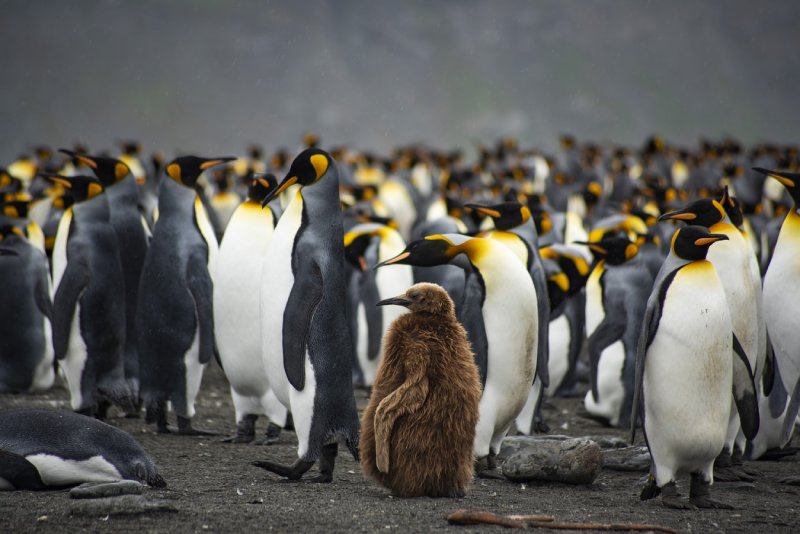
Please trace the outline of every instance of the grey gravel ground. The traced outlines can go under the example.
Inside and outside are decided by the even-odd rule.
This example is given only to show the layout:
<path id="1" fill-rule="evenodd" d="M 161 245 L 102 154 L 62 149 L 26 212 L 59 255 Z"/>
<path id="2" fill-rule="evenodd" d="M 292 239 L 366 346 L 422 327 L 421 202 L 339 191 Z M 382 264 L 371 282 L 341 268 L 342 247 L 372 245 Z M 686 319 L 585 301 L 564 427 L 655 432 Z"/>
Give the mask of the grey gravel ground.
<path id="1" fill-rule="evenodd" d="M 800 527 L 800 488 L 778 482 L 786 476 L 800 476 L 800 457 L 789 457 L 777 462 L 747 462 L 747 467 L 760 473 L 753 484 L 718 483 L 712 488 L 715 498 L 736 505 L 736 510 L 679 511 L 664 509 L 658 500 L 642 502 L 638 499 L 643 473 L 604 470 L 591 486 L 573 486 L 553 483 L 524 484 L 498 480 L 476 480 L 464 499 L 398 499 L 363 479 L 358 464 L 345 454 L 340 454 L 333 484 L 289 483 L 248 464 L 253 460 L 270 458 L 291 463 L 295 454 L 295 435 L 285 431 L 277 445 L 269 446 L 221 444 L 219 437 L 185 437 L 157 434 L 140 419 L 125 419 L 112 410 L 110 422 L 132 433 L 153 456 L 169 487 L 162 490 L 146 488 L 142 494 L 146 501 L 128 495 L 119 505 L 100 502 L 91 505 L 69 498 L 68 491 L 0 492 L 0 532 L 240 532 L 254 530 L 284 532 L 486 532 L 503 530 L 495 526 L 450 527 L 444 517 L 455 509 L 483 510 L 501 514 L 549 514 L 564 522 L 649 523 L 673 528 L 681 532 L 797 532 Z M 197 408 L 195 426 L 223 434 L 234 431 L 233 410 L 225 378 L 215 365 L 207 370 Z M 576 436 L 595 435 L 625 435 L 579 415 L 581 399 L 553 399 L 545 411 L 554 433 Z M 19 406 L 66 407 L 68 394 L 60 385 L 44 395 L 0 395 L 0 408 Z M 356 392 L 360 409 L 366 405 L 365 392 Z M 681 492 L 689 492 L 685 482 Z M 265 425 L 259 420 L 259 433 Z"/>

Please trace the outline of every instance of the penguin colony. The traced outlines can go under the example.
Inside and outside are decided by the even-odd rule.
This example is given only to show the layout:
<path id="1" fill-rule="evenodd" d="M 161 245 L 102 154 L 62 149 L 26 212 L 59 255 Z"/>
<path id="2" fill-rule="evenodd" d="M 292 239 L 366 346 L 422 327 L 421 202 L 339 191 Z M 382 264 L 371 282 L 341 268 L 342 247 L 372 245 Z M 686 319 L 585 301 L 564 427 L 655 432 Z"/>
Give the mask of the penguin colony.
<path id="1" fill-rule="evenodd" d="M 654 136 L 638 148 L 584 143 L 563 135 L 556 155 L 523 148 L 510 138 L 479 148 L 477 159 L 420 145 L 399 147 L 388 158 L 339 146 L 323 151 L 316 136 L 307 136 L 301 149 L 267 155 L 253 146 L 245 157 L 145 156 L 137 143 L 126 142 L 115 152 L 39 147 L 0 169 L 0 283 L 0 392 L 34 392 L 49 389 L 60 375 L 74 411 L 103 420 L 110 406 L 170 433 L 170 412 L 179 434 L 203 434 L 191 424 L 204 369 L 215 357 L 230 381 L 235 416 L 230 442 L 254 442 L 258 418 L 264 418 L 263 443 L 273 443 L 283 427 L 297 433 L 297 459 L 289 465 L 254 459 L 254 465 L 297 481 L 317 462 L 320 472 L 310 480 L 331 482 L 340 444 L 361 461 L 366 474 L 401 495 L 463 495 L 473 474 L 496 477 L 496 456 L 505 435 L 548 431 L 540 406 L 546 396 L 584 395 L 585 414 L 608 426 L 643 430 L 653 461 L 642 499 L 660 495 L 669 507 L 721 507 L 708 490 L 714 478 L 748 480 L 742 459 L 780 456 L 791 439 L 800 406 L 800 341 L 793 316 L 800 290 L 797 251 L 800 246 L 800 157 L 797 147 L 764 144 L 747 148 L 730 139 L 683 149 Z M 410 361 L 396 345 L 423 309 L 381 305 L 421 281 L 443 287 L 449 325 L 469 340 L 451 354 L 477 383 L 459 391 L 476 403 L 442 441 L 412 437 L 454 407 L 436 405 L 433 384 L 448 382 L 433 360 L 419 361 L 424 348 L 408 349 Z M 0 477 L 12 488 L 11 472 L 34 485 L 47 483 L 47 462 L 36 464 L 23 449 L 13 450 L 0 434 Z M 427 450 L 428 468 L 445 468 L 440 446 L 462 450 L 442 486 L 426 482 L 405 450 L 408 439 Z M 395 396 L 393 415 L 379 406 L 401 388 L 420 388 L 424 366 L 427 396 Z M 353 387 L 374 388 L 360 426 Z M 675 481 L 691 476 L 689 502 L 678 499 Z M 119 478 L 135 478 L 115 465 Z"/>

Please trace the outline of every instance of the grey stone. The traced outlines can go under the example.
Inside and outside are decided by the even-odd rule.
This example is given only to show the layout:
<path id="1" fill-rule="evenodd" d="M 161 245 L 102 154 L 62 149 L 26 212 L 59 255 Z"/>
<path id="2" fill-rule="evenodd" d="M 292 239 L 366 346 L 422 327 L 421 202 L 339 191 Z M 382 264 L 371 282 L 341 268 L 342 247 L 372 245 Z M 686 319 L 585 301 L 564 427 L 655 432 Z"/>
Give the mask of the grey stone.
<path id="1" fill-rule="evenodd" d="M 70 498 L 77 499 L 91 499 L 124 495 L 134 495 L 141 494 L 143 485 L 137 481 L 127 480 L 122 481 L 101 483 L 95 483 L 87 482 L 73 488 L 69 491 Z"/>
<path id="2" fill-rule="evenodd" d="M 600 447 L 593 441 L 581 438 L 553 439 L 552 437 L 517 436 L 504 439 L 498 459 L 503 475 L 510 480 L 517 482 L 540 481 L 574 484 L 592 484 L 602 469 L 603 458 Z"/>
<path id="3" fill-rule="evenodd" d="M 70 513 L 77 516 L 102 517 L 112 515 L 138 515 L 152 513 L 174 512 L 178 511 L 172 503 L 164 500 L 151 500 L 139 495 L 123 495 L 118 497 L 78 500 L 73 502 Z"/>
<path id="4" fill-rule="evenodd" d="M 651 458 L 647 447 L 641 446 L 634 446 L 618 449 L 614 449 L 603 451 L 603 456 L 604 468 L 620 471 L 649 471 Z"/>

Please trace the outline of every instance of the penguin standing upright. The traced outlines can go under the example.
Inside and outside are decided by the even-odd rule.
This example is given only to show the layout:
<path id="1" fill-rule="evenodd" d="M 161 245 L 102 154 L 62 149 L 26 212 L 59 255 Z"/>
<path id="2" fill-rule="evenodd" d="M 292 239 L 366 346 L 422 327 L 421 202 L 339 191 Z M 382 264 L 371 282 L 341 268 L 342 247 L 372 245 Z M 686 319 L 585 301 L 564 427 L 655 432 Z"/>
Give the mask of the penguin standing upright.
<path id="1" fill-rule="evenodd" d="M 109 205 L 109 220 L 116 233 L 122 262 L 125 287 L 125 305 L 126 327 L 124 364 L 125 378 L 132 393 L 138 397 L 139 383 L 139 363 L 135 325 L 139 282 L 148 244 L 148 232 L 146 224 L 138 209 L 138 195 L 136 182 L 127 165 L 118 159 L 113 158 L 80 154 L 70 150 L 63 149 L 59 151 L 83 163 L 92 170 L 105 189 Z"/>
<path id="2" fill-rule="evenodd" d="M 800 174 L 756 168 L 754 170 L 773 178 L 782 184 L 792 197 L 794 204 L 783 220 L 775 247 L 765 273 L 763 283 L 763 312 L 769 338 L 779 365 L 784 387 L 790 398 L 790 403 L 786 410 L 781 441 L 783 447 L 790 441 L 794 431 L 796 417 L 800 408 L 800 356 L 797 349 L 800 344 L 800 330 L 795 319 L 800 301 L 800 264 L 796 261 L 800 245 Z"/>
<path id="3" fill-rule="evenodd" d="M 371 223 L 355 225 L 344 235 L 345 253 L 346 258 L 359 269 L 359 276 L 352 282 L 357 284 L 358 302 L 354 308 L 357 322 L 356 354 L 365 386 L 371 387 L 375 379 L 382 351 L 382 339 L 390 324 L 398 317 L 407 311 L 401 307 L 376 307 L 373 303 L 400 293 L 413 284 L 412 270 L 409 265 L 390 270 L 383 269 L 377 270 L 371 269 L 377 264 L 396 256 L 405 248 L 405 242 L 397 231 L 385 225 Z M 373 241 L 376 245 L 375 258 L 371 265 L 365 258 L 366 250 Z"/>
<path id="4" fill-rule="evenodd" d="M 317 148 L 309 148 L 297 155 L 281 184 L 264 199 L 265 204 L 294 184 L 299 185 L 275 228 L 261 276 L 261 324 L 264 364 L 272 387 L 277 397 L 291 411 L 298 440 L 297 459 L 290 467 L 263 460 L 253 464 L 296 481 L 320 459 L 320 475 L 313 480 L 320 482 L 331 482 L 339 442 L 343 442 L 357 459 L 359 425 L 352 384 L 352 347 L 347 332 L 345 267 L 342 217 L 339 196 L 339 178 L 335 163 L 329 154 Z"/>
<path id="5" fill-rule="evenodd" d="M 171 161 L 164 169 L 170 180 L 162 180 L 159 191 L 158 218 L 142 270 L 136 316 L 140 361 L 140 391 L 147 410 L 147 423 L 155 422 L 159 432 L 167 432 L 166 404 L 169 400 L 177 416 L 178 432 L 182 434 L 201 434 L 190 425 L 194 412 L 194 401 L 199 390 L 204 368 L 216 352 L 212 303 L 212 281 L 209 273 L 213 271 L 218 249 L 216 238 L 207 217 L 207 213 L 193 187 L 199 176 L 206 169 L 233 159 L 184 156 Z"/>
<path id="6" fill-rule="evenodd" d="M 52 337 L 52 304 L 50 294 L 50 281 L 47 260 L 43 252 L 29 242 L 21 228 L 10 224 L 0 225 L 0 316 L 0 392 L 17 392 L 42 391 L 50 388 L 54 380 Z"/>
<path id="7" fill-rule="evenodd" d="M 125 284 L 117 237 L 109 222 L 109 204 L 102 185 L 96 178 L 88 176 L 74 176 L 67 178 L 56 175 L 48 175 L 49 179 L 62 185 L 70 191 L 76 203 L 65 211 L 60 222 L 53 253 L 53 267 L 55 292 L 53 302 L 53 339 L 55 356 L 67 381 L 73 410 L 103 417 L 109 400 L 129 411 L 135 411 L 135 394 L 125 382 L 124 371 L 125 324 Z"/>
<path id="8" fill-rule="evenodd" d="M 526 402 L 536 372 L 537 338 L 537 300 L 536 291 L 528 271 L 510 249 L 494 240 L 485 238 L 472 238 L 457 234 L 429 236 L 409 244 L 401 254 L 378 265 L 407 264 L 424 266 L 448 263 L 455 264 L 472 273 L 466 281 L 474 280 L 474 295 L 468 287 L 461 316 L 466 315 L 468 320 L 460 319 L 467 330 L 474 350 L 483 388 L 480 404 L 480 416 L 476 431 L 474 449 L 480 475 L 496 467 L 495 457 L 505 436 Z"/>
<path id="9" fill-rule="evenodd" d="M 733 391 L 743 427 L 750 433 L 758 426 L 758 411 L 749 363 L 734 333 L 724 289 L 713 265 L 705 259 L 709 248 L 715 242 L 728 239 L 725 234 L 713 234 L 701 226 L 686 226 L 676 231 L 672 239 L 671 250 L 655 282 L 649 299 L 637 348 L 636 387 L 632 425 L 634 431 L 639 414 L 652 460 L 650 478 L 641 495 L 642 501 L 661 494 L 664 506 L 675 508 L 703 507 L 712 508 L 729 507 L 709 498 L 714 462 L 725 443 Z M 690 504 L 679 500 L 675 480 L 686 473 L 691 475 Z"/>
<path id="10" fill-rule="evenodd" d="M 259 415 L 265 415 L 270 419 L 265 442 L 271 443 L 276 440 L 286 422 L 287 412 L 270 388 L 262 357 L 260 323 L 253 321 L 260 315 L 260 290 L 262 269 L 267 257 L 267 250 L 275 224 L 275 218 L 269 206 L 262 209 L 261 203 L 268 193 L 277 186 L 277 179 L 270 174 L 254 177 L 248 191 L 248 197 L 231 216 L 220 247 L 216 270 L 213 274 L 213 300 L 215 331 L 221 365 L 230 384 L 237 426 L 236 434 L 230 441 L 241 443 L 254 441 L 255 435 L 255 421 Z"/>

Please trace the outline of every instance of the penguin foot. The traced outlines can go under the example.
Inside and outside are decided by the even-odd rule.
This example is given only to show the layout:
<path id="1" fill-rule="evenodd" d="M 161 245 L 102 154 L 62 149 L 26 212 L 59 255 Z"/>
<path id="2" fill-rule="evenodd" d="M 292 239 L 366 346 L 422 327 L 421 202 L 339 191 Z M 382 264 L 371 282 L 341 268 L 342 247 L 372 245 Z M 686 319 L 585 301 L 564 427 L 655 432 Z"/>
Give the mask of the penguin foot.
<path id="1" fill-rule="evenodd" d="M 661 492 L 660 488 L 658 488 L 655 478 L 652 474 L 649 475 L 645 484 L 640 494 L 640 501 L 649 500 L 654 498 L 658 496 Z"/>
<path id="2" fill-rule="evenodd" d="M 691 474 L 690 495 L 689 502 L 698 508 L 719 509 L 734 509 L 733 506 L 710 498 L 710 482 L 705 480 L 701 474 L 697 473 Z"/>
<path id="3" fill-rule="evenodd" d="M 255 424 L 257 417 L 256 415 L 248 414 L 243 417 L 237 424 L 237 429 L 235 435 L 224 438 L 221 442 L 230 443 L 251 443 L 255 438 Z"/>
<path id="4" fill-rule="evenodd" d="M 694 497 L 690 498 L 690 503 L 698 508 L 711 509 L 736 509 L 732 505 L 715 500 L 707 496 L 700 497 Z"/>
<path id="5" fill-rule="evenodd" d="M 549 433 L 551 429 L 549 425 L 543 420 L 539 421 L 534 419 L 533 429 L 532 429 L 534 433 L 545 433 L 543 434 Z"/>
<path id="6" fill-rule="evenodd" d="M 475 476 L 478 478 L 500 480 L 507 480 L 497 469 L 495 458 L 490 459 L 491 453 L 490 455 L 476 460 L 474 466 Z"/>
<path id="7" fill-rule="evenodd" d="M 742 469 L 734 466 L 719 468 L 714 468 L 714 479 L 719 482 L 736 482 L 740 481 L 747 482 L 753 482 L 754 478 Z"/>
<path id="8" fill-rule="evenodd" d="M 157 433 L 164 434 L 171 433 L 167 426 L 166 415 L 166 403 L 157 402 L 147 406 L 145 413 L 145 423 L 148 424 L 156 423 L 157 427 Z"/>
<path id="9" fill-rule="evenodd" d="M 671 481 L 663 486 L 660 490 L 662 494 L 662 503 L 665 507 L 673 509 L 696 510 L 696 506 L 690 502 L 680 499 L 675 482 Z M 648 485 L 651 479 L 654 485 L 655 483 L 655 479 L 651 477 L 648 481 Z"/>
<path id="10" fill-rule="evenodd" d="M 215 436 L 219 434 L 209 431 L 205 431 L 193 428 L 191 422 L 191 418 L 181 417 L 183 416 L 177 416 L 178 428 L 178 434 L 185 436 Z"/>
<path id="11" fill-rule="evenodd" d="M 289 412 L 286 417 L 286 421 L 283 427 L 284 430 L 293 431 L 295 430 L 293 419 L 291 412 Z"/>
<path id="12" fill-rule="evenodd" d="M 793 476 L 791 477 L 787 477 L 779 480 L 780 483 L 791 485 L 800 486 L 800 476 Z"/>
<path id="13" fill-rule="evenodd" d="M 305 473 L 314 465 L 315 461 L 310 461 L 299 459 L 290 466 L 279 464 L 268 461 L 260 461 L 252 462 L 251 465 L 261 468 L 293 481 L 300 480 L 303 474 Z"/>
<path id="14" fill-rule="evenodd" d="M 776 461 L 788 456 L 791 456 L 796 454 L 800 448 L 796 447 L 788 447 L 781 449 L 772 449 L 768 450 L 758 458 L 758 460 L 769 461 Z"/>

